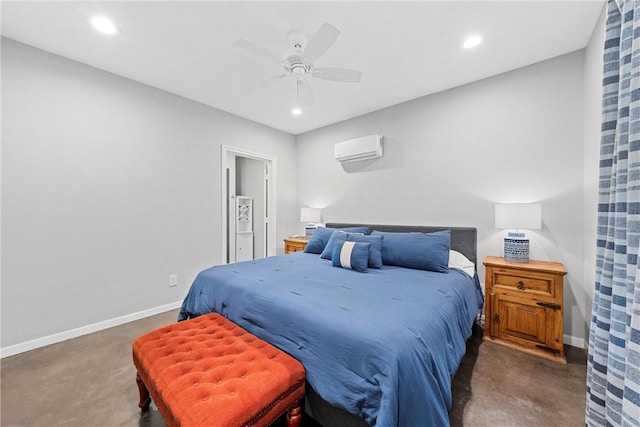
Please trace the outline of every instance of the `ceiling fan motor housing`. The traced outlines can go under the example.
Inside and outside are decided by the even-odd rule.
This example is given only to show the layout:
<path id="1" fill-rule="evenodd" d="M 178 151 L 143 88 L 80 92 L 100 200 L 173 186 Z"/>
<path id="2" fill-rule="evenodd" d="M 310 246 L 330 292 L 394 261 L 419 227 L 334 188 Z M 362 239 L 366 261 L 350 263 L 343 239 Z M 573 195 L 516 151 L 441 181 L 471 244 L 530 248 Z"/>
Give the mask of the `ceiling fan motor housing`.
<path id="1" fill-rule="evenodd" d="M 306 74 L 310 72 L 311 68 L 308 62 L 308 58 L 300 55 L 293 55 L 286 58 L 286 59 L 289 64 L 288 69 L 293 77 L 297 80 L 303 79 Z M 307 59 L 307 61 L 304 60 Z"/>

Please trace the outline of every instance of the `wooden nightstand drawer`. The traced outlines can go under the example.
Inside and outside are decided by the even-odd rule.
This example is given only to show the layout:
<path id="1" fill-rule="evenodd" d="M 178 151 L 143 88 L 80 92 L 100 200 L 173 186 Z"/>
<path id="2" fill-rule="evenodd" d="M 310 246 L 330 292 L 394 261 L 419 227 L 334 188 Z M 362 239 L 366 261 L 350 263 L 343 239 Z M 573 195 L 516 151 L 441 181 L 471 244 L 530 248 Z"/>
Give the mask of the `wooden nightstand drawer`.
<path id="1" fill-rule="evenodd" d="M 298 238 L 290 237 L 284 239 L 285 250 L 285 254 L 304 251 L 305 248 L 308 241 L 306 238 Z"/>
<path id="2" fill-rule="evenodd" d="M 539 274 L 519 270 L 509 269 L 493 269 L 493 283 L 494 291 L 499 291 L 503 290 L 507 291 L 522 292 L 553 298 L 555 286 L 554 285 L 555 276 L 547 274 Z"/>

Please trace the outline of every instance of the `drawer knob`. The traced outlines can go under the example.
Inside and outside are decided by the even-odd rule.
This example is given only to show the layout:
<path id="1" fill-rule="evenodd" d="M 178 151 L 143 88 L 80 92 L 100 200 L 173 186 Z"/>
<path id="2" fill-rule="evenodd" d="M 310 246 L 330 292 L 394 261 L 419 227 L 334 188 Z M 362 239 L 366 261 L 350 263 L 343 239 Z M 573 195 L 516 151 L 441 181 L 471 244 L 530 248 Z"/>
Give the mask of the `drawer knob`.
<path id="1" fill-rule="evenodd" d="M 523 281 L 519 281 L 517 285 L 517 289 L 522 290 L 520 291 L 525 290 L 525 286 Z"/>

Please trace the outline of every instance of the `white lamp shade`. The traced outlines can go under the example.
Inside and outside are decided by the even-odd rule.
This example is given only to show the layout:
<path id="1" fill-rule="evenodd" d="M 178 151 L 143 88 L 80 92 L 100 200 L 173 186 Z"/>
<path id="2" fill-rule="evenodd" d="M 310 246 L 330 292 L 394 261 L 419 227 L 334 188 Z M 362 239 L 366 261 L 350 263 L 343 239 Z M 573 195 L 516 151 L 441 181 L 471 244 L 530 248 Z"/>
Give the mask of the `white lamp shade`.
<path id="1" fill-rule="evenodd" d="M 536 230 L 541 229 L 541 204 L 531 204 L 520 203 L 516 204 L 499 204 L 495 205 L 495 228 L 502 229 L 531 230 Z"/>
<path id="2" fill-rule="evenodd" d="M 321 222 L 321 210 L 314 208 L 301 208 L 300 213 L 300 222 L 309 223 L 316 223 Z"/>

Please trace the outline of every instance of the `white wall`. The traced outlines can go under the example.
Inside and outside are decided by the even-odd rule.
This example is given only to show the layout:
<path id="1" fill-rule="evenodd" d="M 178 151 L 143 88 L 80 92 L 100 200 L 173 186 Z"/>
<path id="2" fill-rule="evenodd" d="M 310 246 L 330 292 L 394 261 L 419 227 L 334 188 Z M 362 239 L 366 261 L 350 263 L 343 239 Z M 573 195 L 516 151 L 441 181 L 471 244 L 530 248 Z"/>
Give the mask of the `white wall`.
<path id="1" fill-rule="evenodd" d="M 198 270 L 221 262 L 220 157 L 222 144 L 278 157 L 278 227 L 280 238 L 297 231 L 295 137 L 204 105 L 2 38 L 2 348 L 182 300 Z M 168 275 L 178 274 L 178 287 L 168 288 Z"/>
<path id="2" fill-rule="evenodd" d="M 593 297 L 595 286 L 597 215 L 598 193 L 599 159 L 602 113 L 602 89 L 604 45 L 605 35 L 606 3 L 585 51 L 584 70 L 584 200 L 584 218 L 585 252 L 584 263 L 585 289 L 585 337 L 588 338 L 588 333 Z"/>
<path id="3" fill-rule="evenodd" d="M 509 202 L 540 202 L 543 206 L 543 229 L 532 233 L 532 259 L 561 261 L 569 272 L 565 280 L 565 334 L 571 336 L 571 344 L 583 345 L 585 318 L 583 196 L 583 52 L 579 51 L 468 85 L 421 98 L 304 134 L 298 136 L 298 199 L 300 206 L 323 207 L 323 219 L 327 221 L 464 226 L 478 227 L 478 258 L 502 254 L 502 231 L 494 229 L 494 204 Z M 358 170 L 345 171 L 332 157 L 335 142 L 376 133 L 385 136 L 384 157 Z M 484 267 L 478 272 L 484 278 Z"/>
<path id="4" fill-rule="evenodd" d="M 181 300 L 198 270 L 220 262 L 220 144 L 278 157 L 278 246 L 281 253 L 281 237 L 299 232 L 298 206 L 322 207 L 324 221 L 337 221 L 474 226 L 479 230 L 479 257 L 501 254 L 501 233 L 493 228 L 493 206 L 495 202 L 536 201 L 543 203 L 543 229 L 532 235 L 532 258 L 562 261 L 570 272 L 565 282 L 565 331 L 577 345 L 586 336 L 593 288 L 602 55 L 604 13 L 586 50 L 438 94 L 432 95 L 295 137 L 179 97 L 2 38 L 2 348 Z M 386 135 L 384 159 L 344 170 L 333 159 L 334 142 L 374 133 Z M 179 286 L 167 288 L 168 274 L 179 274 Z"/>

